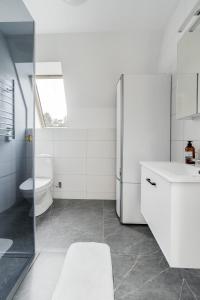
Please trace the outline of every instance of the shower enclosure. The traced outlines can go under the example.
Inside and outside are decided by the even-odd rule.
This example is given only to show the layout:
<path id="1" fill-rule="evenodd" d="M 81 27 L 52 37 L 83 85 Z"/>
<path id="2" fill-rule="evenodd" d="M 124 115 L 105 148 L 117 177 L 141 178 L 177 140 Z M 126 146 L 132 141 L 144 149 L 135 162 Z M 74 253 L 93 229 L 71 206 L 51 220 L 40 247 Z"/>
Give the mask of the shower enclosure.
<path id="1" fill-rule="evenodd" d="M 33 177 L 33 161 L 34 153 L 33 149 L 34 107 L 34 24 L 32 19 L 21 0 L 1 0 L 0 3 L 0 300 L 11 299 L 17 287 L 26 273 L 34 257 L 35 250 L 34 241 L 34 210 L 33 191 L 28 201 L 24 200 L 19 188 L 20 184 L 29 177 Z"/>

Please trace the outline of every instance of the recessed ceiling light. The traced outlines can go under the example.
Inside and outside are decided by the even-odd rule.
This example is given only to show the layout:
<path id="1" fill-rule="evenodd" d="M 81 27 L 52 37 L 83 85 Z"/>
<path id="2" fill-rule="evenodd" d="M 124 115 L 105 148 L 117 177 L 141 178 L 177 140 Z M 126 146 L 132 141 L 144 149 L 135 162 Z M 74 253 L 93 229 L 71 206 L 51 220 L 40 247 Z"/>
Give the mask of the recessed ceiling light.
<path id="1" fill-rule="evenodd" d="M 82 4 L 88 0 L 63 0 L 64 2 L 68 4 L 73 6 L 77 6 Z"/>

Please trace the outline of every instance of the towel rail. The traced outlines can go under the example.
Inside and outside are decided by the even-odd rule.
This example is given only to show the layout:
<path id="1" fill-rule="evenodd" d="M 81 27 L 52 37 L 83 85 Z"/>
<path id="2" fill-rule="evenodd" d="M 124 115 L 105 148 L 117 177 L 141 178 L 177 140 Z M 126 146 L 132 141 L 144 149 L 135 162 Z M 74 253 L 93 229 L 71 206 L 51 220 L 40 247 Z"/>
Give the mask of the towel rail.
<path id="1" fill-rule="evenodd" d="M 6 122 L 1 122 L 0 120 L 0 124 L 8 126 L 12 126 L 11 127 L 14 125 Z"/>
<path id="2" fill-rule="evenodd" d="M 6 113 L 12 115 L 13 115 L 13 112 L 9 112 L 5 110 L 1 109 L 0 108 L 0 112 Z"/>
<path id="3" fill-rule="evenodd" d="M 5 136 L 7 141 L 10 141 L 10 137 L 14 139 L 15 137 L 15 107 L 14 86 L 14 80 L 8 80 L 0 79 L 0 130 L 1 131 L 0 136 Z M 5 109 L 6 105 L 9 105 L 9 109 Z M 6 97 L 8 99 L 3 99 Z M 4 125 L 6 126 L 4 128 L 3 124 Z"/>
<path id="4" fill-rule="evenodd" d="M 13 118 L 8 117 L 0 115 L 0 118 L 2 118 L 13 121 Z"/>
<path id="5" fill-rule="evenodd" d="M 7 87 L 11 89 L 13 88 L 13 85 L 12 85 L 11 81 L 5 80 L 5 79 L 0 79 L 0 85 L 3 85 L 3 86 L 6 85 Z M 11 83 L 11 84 L 10 84 Z"/>
<path id="6" fill-rule="evenodd" d="M 4 90 L 0 88 L 0 95 L 9 99 L 12 101 L 12 99 L 9 95 L 8 97 L 8 93 L 12 92 L 12 90 Z"/>
<path id="7" fill-rule="evenodd" d="M 0 134 L 0 136 L 6 137 L 10 137 L 9 138 L 11 137 L 13 138 L 15 137 L 11 134 Z"/>
<path id="8" fill-rule="evenodd" d="M 0 102 L 2 102 L 8 104 L 12 106 L 14 104 L 6 100 L 4 100 L 0 98 Z"/>

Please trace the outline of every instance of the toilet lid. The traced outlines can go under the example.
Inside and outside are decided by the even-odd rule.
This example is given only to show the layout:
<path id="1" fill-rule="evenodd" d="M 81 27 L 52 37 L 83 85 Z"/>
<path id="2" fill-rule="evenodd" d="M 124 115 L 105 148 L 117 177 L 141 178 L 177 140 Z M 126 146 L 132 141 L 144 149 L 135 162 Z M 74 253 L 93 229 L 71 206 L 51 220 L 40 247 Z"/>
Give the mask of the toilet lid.
<path id="1" fill-rule="evenodd" d="M 35 190 L 39 190 L 44 188 L 48 186 L 49 185 L 51 185 L 51 179 L 49 178 L 35 178 Z M 20 188 L 20 190 L 26 191 L 34 189 L 33 188 L 33 179 L 31 178 L 29 178 L 21 184 L 19 188 Z"/>

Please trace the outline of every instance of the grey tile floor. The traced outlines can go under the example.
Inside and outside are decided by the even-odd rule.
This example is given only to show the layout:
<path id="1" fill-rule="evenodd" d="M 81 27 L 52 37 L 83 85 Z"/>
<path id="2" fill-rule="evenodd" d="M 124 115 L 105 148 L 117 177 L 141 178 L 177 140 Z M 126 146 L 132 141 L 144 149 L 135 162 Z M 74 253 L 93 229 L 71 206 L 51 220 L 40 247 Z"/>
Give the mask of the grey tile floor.
<path id="1" fill-rule="evenodd" d="M 71 243 L 79 241 L 87 241 L 106 242 L 111 246 L 114 278 L 115 300 L 200 300 L 200 270 L 170 269 L 156 242 L 147 226 L 133 225 L 125 226 L 120 224 L 115 213 L 115 201 L 55 200 L 53 206 L 43 215 L 37 219 L 37 247 L 39 254 L 35 262 L 14 298 L 16 300 L 50 300 L 58 278 L 67 249 Z"/>
<path id="2" fill-rule="evenodd" d="M 12 207 L 7 210 L 0 213 L 0 239 L 7 239 L 12 241 L 11 245 L 4 254 L 4 247 L 0 247 L 0 300 L 6 299 L 12 287 L 13 287 L 20 275 L 30 262 L 32 260 L 34 249 L 33 218 L 29 216 L 30 206 L 27 201 L 20 201 L 15 203 Z"/>

